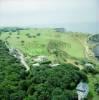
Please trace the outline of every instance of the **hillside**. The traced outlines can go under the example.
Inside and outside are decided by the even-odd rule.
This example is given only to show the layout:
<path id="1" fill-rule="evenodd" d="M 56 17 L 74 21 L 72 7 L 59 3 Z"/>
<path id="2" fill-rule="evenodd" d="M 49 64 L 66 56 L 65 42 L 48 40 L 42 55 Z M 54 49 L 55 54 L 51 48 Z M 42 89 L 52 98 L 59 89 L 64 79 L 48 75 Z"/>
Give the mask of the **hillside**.
<path id="1" fill-rule="evenodd" d="M 14 31 L 10 29 L 10 31 L 6 29 L 6 33 L 5 31 L 2 31 L 0 38 L 1 39 L 8 42 L 10 46 L 18 49 L 21 50 L 30 62 L 30 64 L 33 56 L 44 55 L 48 56 L 51 61 L 53 61 L 53 63 L 63 62 L 70 62 L 74 64 L 75 61 L 76 63 L 76 59 L 81 59 L 85 58 L 86 53 L 85 52 L 85 48 L 78 39 L 80 36 L 81 41 L 84 42 L 87 37 L 87 35 L 86 34 L 82 34 L 69 32 L 57 32 L 56 30 L 52 29 L 34 29 L 28 28 L 30 29 L 20 29 L 14 30 Z M 54 52 L 54 54 L 48 51 L 51 48 L 52 49 L 54 49 L 56 46 L 57 51 L 55 51 L 59 53 L 57 58 Z M 48 47 L 49 43 L 51 45 L 54 44 L 52 47 L 50 46 L 50 48 Z M 61 53 L 59 52 L 60 50 L 61 48 Z M 83 67 L 81 66 L 80 66 L 81 68 Z M 75 59 L 70 59 L 73 58 Z M 53 43 L 51 42 L 55 42 Z M 57 48 L 58 46 L 58 50 Z M 56 45 L 55 43 L 56 42 Z M 64 45 L 61 45 L 62 44 Z"/>
<path id="2" fill-rule="evenodd" d="M 99 98 L 99 86 L 98 82 L 99 78 L 99 62 L 95 57 L 93 51 L 92 53 L 92 49 L 95 45 L 91 43 L 88 42 L 90 35 L 84 33 L 72 32 L 64 32 L 56 31 L 56 29 L 47 28 L 41 29 L 33 28 L 35 29 L 29 28 L 24 28 L 26 29 L 18 28 L 8 28 L 0 31 L 0 39 L 4 41 L 8 44 L 10 48 L 14 48 L 22 52 L 25 60 L 30 67 L 30 69 L 28 75 L 27 74 L 22 64 L 21 66 L 19 60 L 18 62 L 21 67 L 19 68 L 21 68 L 19 72 L 22 70 L 23 76 L 21 76 L 27 79 L 27 80 L 22 79 L 22 83 L 19 82 L 19 85 L 20 83 L 22 87 L 18 88 L 21 90 L 21 88 L 23 88 L 24 84 L 26 88 L 25 93 L 26 94 L 23 93 L 24 89 L 22 89 L 22 94 L 23 94 L 27 97 L 23 97 L 27 100 L 32 100 L 29 98 L 41 98 L 43 94 L 41 93 L 42 94 L 38 96 L 38 91 L 44 91 L 41 89 L 45 89 L 45 86 L 48 90 L 49 88 L 47 87 L 51 84 L 45 84 L 45 83 L 49 81 L 57 85 L 57 83 L 59 83 L 58 85 L 61 87 L 61 80 L 65 85 L 65 81 L 67 84 L 70 83 L 73 85 L 73 91 L 69 90 L 69 93 L 72 92 L 75 94 L 75 89 L 78 82 L 84 78 L 82 78 L 80 77 L 82 79 L 77 78 L 76 75 L 79 77 L 78 73 L 80 72 L 81 75 L 81 72 L 84 76 L 85 77 L 87 75 L 89 83 L 88 83 L 90 91 L 88 97 L 89 100 L 90 100 L 90 97 L 93 100 L 99 100 L 96 98 Z M 51 65 L 53 65 L 55 66 L 59 64 L 61 65 L 51 69 L 48 64 L 50 63 L 48 62 L 43 65 L 33 62 L 34 58 L 41 56 L 46 56 L 51 63 Z M 73 78 L 71 77 L 73 71 L 74 75 L 73 73 L 75 79 L 75 77 L 79 80 L 75 83 L 72 83 L 72 80 L 71 78 L 71 80 L 65 79 L 68 81 L 62 80 L 60 79 L 60 76 Z M 61 88 L 59 90 L 59 88 L 55 90 L 59 92 L 59 93 L 62 92 L 61 96 L 63 96 L 65 90 L 64 90 Z M 65 74 L 66 72 L 67 76 L 62 76 L 64 75 L 61 76 L 61 71 Z M 8 68 L 14 65 L 12 61 L 10 66 L 8 63 L 9 67 Z M 51 93 L 47 91 L 48 95 L 53 95 Z M 7 58 L 5 58 L 1 56 L 1 57 L 3 60 Z M 53 76 L 55 76 L 53 80 L 51 77 Z M 41 85 L 42 81 L 46 82 L 43 84 L 42 83 Z M 51 87 L 55 89 L 54 85 L 53 87 L 52 85 Z M 4 54 L 6 53 L 3 53 L 5 50 L 1 52 Z M 85 66 L 89 64 L 91 66 Z M 77 71 L 77 73 L 76 74 L 75 71 L 76 69 Z M 32 85 L 31 82 L 31 81 L 34 82 Z M 96 36 L 94 40 L 96 41 Z M 34 77 L 35 75 L 33 74 L 36 74 L 36 77 Z M 68 90 L 66 87 L 66 91 L 68 91 Z M 77 93 L 75 96 L 76 96 L 77 99 Z M 66 65 L 63 66 L 63 63 L 64 64 Z M 58 73 L 60 75 L 58 77 Z M 40 82 L 39 83 L 35 83 L 36 82 Z M 7 52 L 6 56 L 8 54 Z M 69 74 L 67 72 L 68 70 Z M 44 77 L 42 76 L 43 74 L 44 76 Z M 70 94 L 69 94 L 70 96 L 72 95 Z M 16 64 L 15 67 L 17 66 Z M 36 67 L 33 66 L 35 65 Z M 48 80 L 45 79 L 47 78 Z M 49 78 L 51 79 L 50 81 Z M 40 88 L 41 90 L 38 89 Z M 35 91 L 36 88 L 36 93 Z M 32 94 L 30 93 L 33 92 Z M 39 99 L 34 99 L 37 100 Z M 29 92 L 29 96 L 28 94 Z"/>
<path id="3" fill-rule="evenodd" d="M 46 49 L 47 47 L 47 43 L 48 45 L 49 41 L 53 40 L 57 40 L 65 42 L 67 45 L 65 49 L 66 52 L 72 56 L 75 57 L 83 58 L 84 56 L 83 52 L 83 48 L 79 42 L 72 36 L 73 34 L 76 35 L 77 33 L 68 32 L 60 33 L 62 32 L 57 32 L 53 29 L 24 29 L 26 30 L 22 30 L 14 32 L 2 32 L 2 33 L 0 37 L 1 39 L 6 40 L 8 41 L 10 45 L 22 50 L 22 51 L 31 56 L 36 55 L 43 54 L 47 54 L 48 56 L 48 53 Z M 80 35 L 82 40 L 87 37 L 85 36 L 87 35 L 82 35 L 84 34 Z"/>
<path id="4" fill-rule="evenodd" d="M 73 100 L 77 98 L 76 89 L 77 84 L 81 81 L 87 82 L 87 78 L 86 74 L 81 71 L 73 65 L 71 64 L 63 64 L 52 68 L 45 64 L 42 65 L 38 67 L 31 67 L 31 70 L 28 72 L 26 72 L 24 68 L 16 58 L 9 54 L 9 51 L 4 42 L 0 41 L 0 79 L 0 100 L 54 100 L 58 99 L 67 100 L 73 99 Z"/>

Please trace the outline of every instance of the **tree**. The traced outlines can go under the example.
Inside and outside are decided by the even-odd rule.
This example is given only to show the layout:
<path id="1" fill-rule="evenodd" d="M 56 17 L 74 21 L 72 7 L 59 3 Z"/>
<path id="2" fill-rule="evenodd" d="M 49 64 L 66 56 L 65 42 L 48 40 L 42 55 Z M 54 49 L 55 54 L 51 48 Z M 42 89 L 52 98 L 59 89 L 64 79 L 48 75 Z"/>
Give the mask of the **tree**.
<path id="1" fill-rule="evenodd" d="M 99 83 L 97 83 L 99 82 L 95 83 L 95 90 L 99 96 Z"/>
<path id="2" fill-rule="evenodd" d="M 25 94 L 26 96 L 25 91 L 19 90 L 17 92 L 13 93 L 10 95 L 10 99 L 8 100 L 23 100 L 24 97 L 25 99 Z"/>
<path id="3" fill-rule="evenodd" d="M 17 30 L 17 35 L 20 35 L 20 30 Z"/>
<path id="4" fill-rule="evenodd" d="M 63 90 L 59 88 L 55 88 L 52 92 L 52 96 L 51 100 L 68 100 L 72 99 L 71 94 L 68 90 L 68 92 Z"/>
<path id="5" fill-rule="evenodd" d="M 21 44 L 24 45 L 25 41 L 23 40 L 21 40 Z"/>
<path id="6" fill-rule="evenodd" d="M 37 33 L 37 36 L 40 36 L 41 34 L 42 33 Z"/>
<path id="7" fill-rule="evenodd" d="M 68 44 L 62 41 L 54 40 L 50 40 L 52 41 L 49 41 L 47 48 L 47 49 L 49 53 L 55 55 L 56 61 L 61 63 L 66 62 L 66 58 L 69 57 L 69 56 L 65 50 L 63 49 L 67 48 L 67 46 Z"/>
<path id="8" fill-rule="evenodd" d="M 12 32 L 9 32 L 9 35 L 12 35 Z"/>
<path id="9" fill-rule="evenodd" d="M 24 100 L 37 100 L 37 99 L 34 95 L 30 96 L 32 95 L 28 95 L 27 98 L 26 96 Z"/>

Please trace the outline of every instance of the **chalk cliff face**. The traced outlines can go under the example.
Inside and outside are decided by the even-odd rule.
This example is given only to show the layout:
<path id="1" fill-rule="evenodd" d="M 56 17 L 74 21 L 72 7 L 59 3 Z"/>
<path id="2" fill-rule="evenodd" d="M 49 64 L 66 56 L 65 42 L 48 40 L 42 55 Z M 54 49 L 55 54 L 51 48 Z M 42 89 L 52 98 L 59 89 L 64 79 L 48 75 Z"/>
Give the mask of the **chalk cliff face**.
<path id="1" fill-rule="evenodd" d="M 93 52 L 94 52 L 96 57 L 99 59 L 99 44 L 97 45 L 96 46 L 93 50 Z"/>

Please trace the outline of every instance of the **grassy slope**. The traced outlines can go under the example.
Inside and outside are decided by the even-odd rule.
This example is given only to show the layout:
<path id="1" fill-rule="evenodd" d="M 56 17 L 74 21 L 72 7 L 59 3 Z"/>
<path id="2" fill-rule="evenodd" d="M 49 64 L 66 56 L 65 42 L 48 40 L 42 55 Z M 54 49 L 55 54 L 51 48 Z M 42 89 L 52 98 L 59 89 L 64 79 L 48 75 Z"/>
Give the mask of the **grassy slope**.
<path id="1" fill-rule="evenodd" d="M 98 75 L 94 75 L 94 76 L 89 74 L 88 76 L 89 82 L 89 87 L 91 94 L 92 92 L 93 98 L 92 100 L 98 100 L 99 98 L 99 94 L 98 96 L 94 90 L 94 85 L 98 80 L 99 82 L 99 75 L 97 76 Z"/>
<path id="2" fill-rule="evenodd" d="M 46 49 L 47 45 L 48 42 L 53 39 L 56 40 L 60 40 L 70 44 L 72 46 L 70 47 L 66 47 L 65 51 L 69 54 L 74 57 L 81 58 L 85 57 L 84 56 L 84 54 L 83 49 L 84 49 L 78 41 L 73 37 L 71 33 L 67 33 L 63 34 L 64 33 L 57 33 L 53 31 L 55 30 L 49 29 L 30 29 L 28 30 L 24 30 L 20 32 L 20 35 L 17 35 L 17 33 L 16 32 L 12 33 L 11 37 L 8 40 L 11 46 L 12 45 L 14 47 L 18 48 L 24 52 L 24 53 L 28 53 L 27 54 L 32 56 L 33 55 L 48 55 L 48 53 Z M 36 35 L 37 33 L 41 33 L 41 36 L 39 36 L 35 38 L 29 38 L 24 34 L 28 34 L 26 33 L 31 33 L 32 35 Z M 1 39 L 5 39 L 9 34 L 8 33 L 4 33 L 1 37 Z M 26 41 L 25 42 L 23 46 L 22 46 L 20 41 L 22 40 Z M 17 38 L 17 36 L 21 37 L 18 39 Z"/>
<path id="3" fill-rule="evenodd" d="M 21 50 L 26 54 L 31 56 L 36 55 L 48 55 L 49 57 L 49 58 L 53 59 L 53 56 L 49 55 L 46 48 L 47 46 L 47 44 L 50 40 L 55 39 L 53 40 L 58 40 L 63 41 L 71 45 L 71 47 L 66 47 L 65 50 L 68 54 L 76 58 L 81 59 L 85 57 L 85 50 L 84 46 L 82 46 L 81 42 L 84 43 L 87 37 L 85 36 L 87 35 L 75 33 L 56 33 L 54 30 L 50 29 L 27 29 L 29 30 L 24 30 L 20 32 L 20 36 L 19 34 L 18 36 L 16 32 L 12 33 L 11 37 L 8 40 L 11 46 L 15 47 Z M 94 99 L 92 100 L 97 100 L 97 98 L 99 98 L 94 91 L 94 84 L 93 84 L 96 80 L 92 75 L 88 75 L 89 79 L 89 85 L 90 89 L 94 96 Z M 35 38 L 29 38 L 24 34 L 28 34 L 26 33 L 31 33 L 34 37 L 37 33 L 41 33 L 41 35 Z M 9 34 L 7 33 L 3 33 L 5 34 L 2 34 L 0 38 L 4 40 L 5 40 L 5 39 Z M 24 40 L 25 41 L 23 46 L 22 47 L 21 40 Z M 19 39 L 15 38 L 19 36 L 20 37 Z M 80 41 L 77 39 L 78 37 L 80 40 Z"/>

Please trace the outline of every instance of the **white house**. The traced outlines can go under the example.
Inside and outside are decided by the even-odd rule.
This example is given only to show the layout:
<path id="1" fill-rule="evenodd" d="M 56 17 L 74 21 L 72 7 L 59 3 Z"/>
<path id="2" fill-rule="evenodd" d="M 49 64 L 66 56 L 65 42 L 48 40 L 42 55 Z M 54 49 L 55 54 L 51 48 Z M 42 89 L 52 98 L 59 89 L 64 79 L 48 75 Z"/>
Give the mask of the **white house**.
<path id="1" fill-rule="evenodd" d="M 84 82 L 80 82 L 77 86 L 76 88 L 78 96 L 78 100 L 82 100 L 87 97 L 89 90 L 88 84 Z"/>

